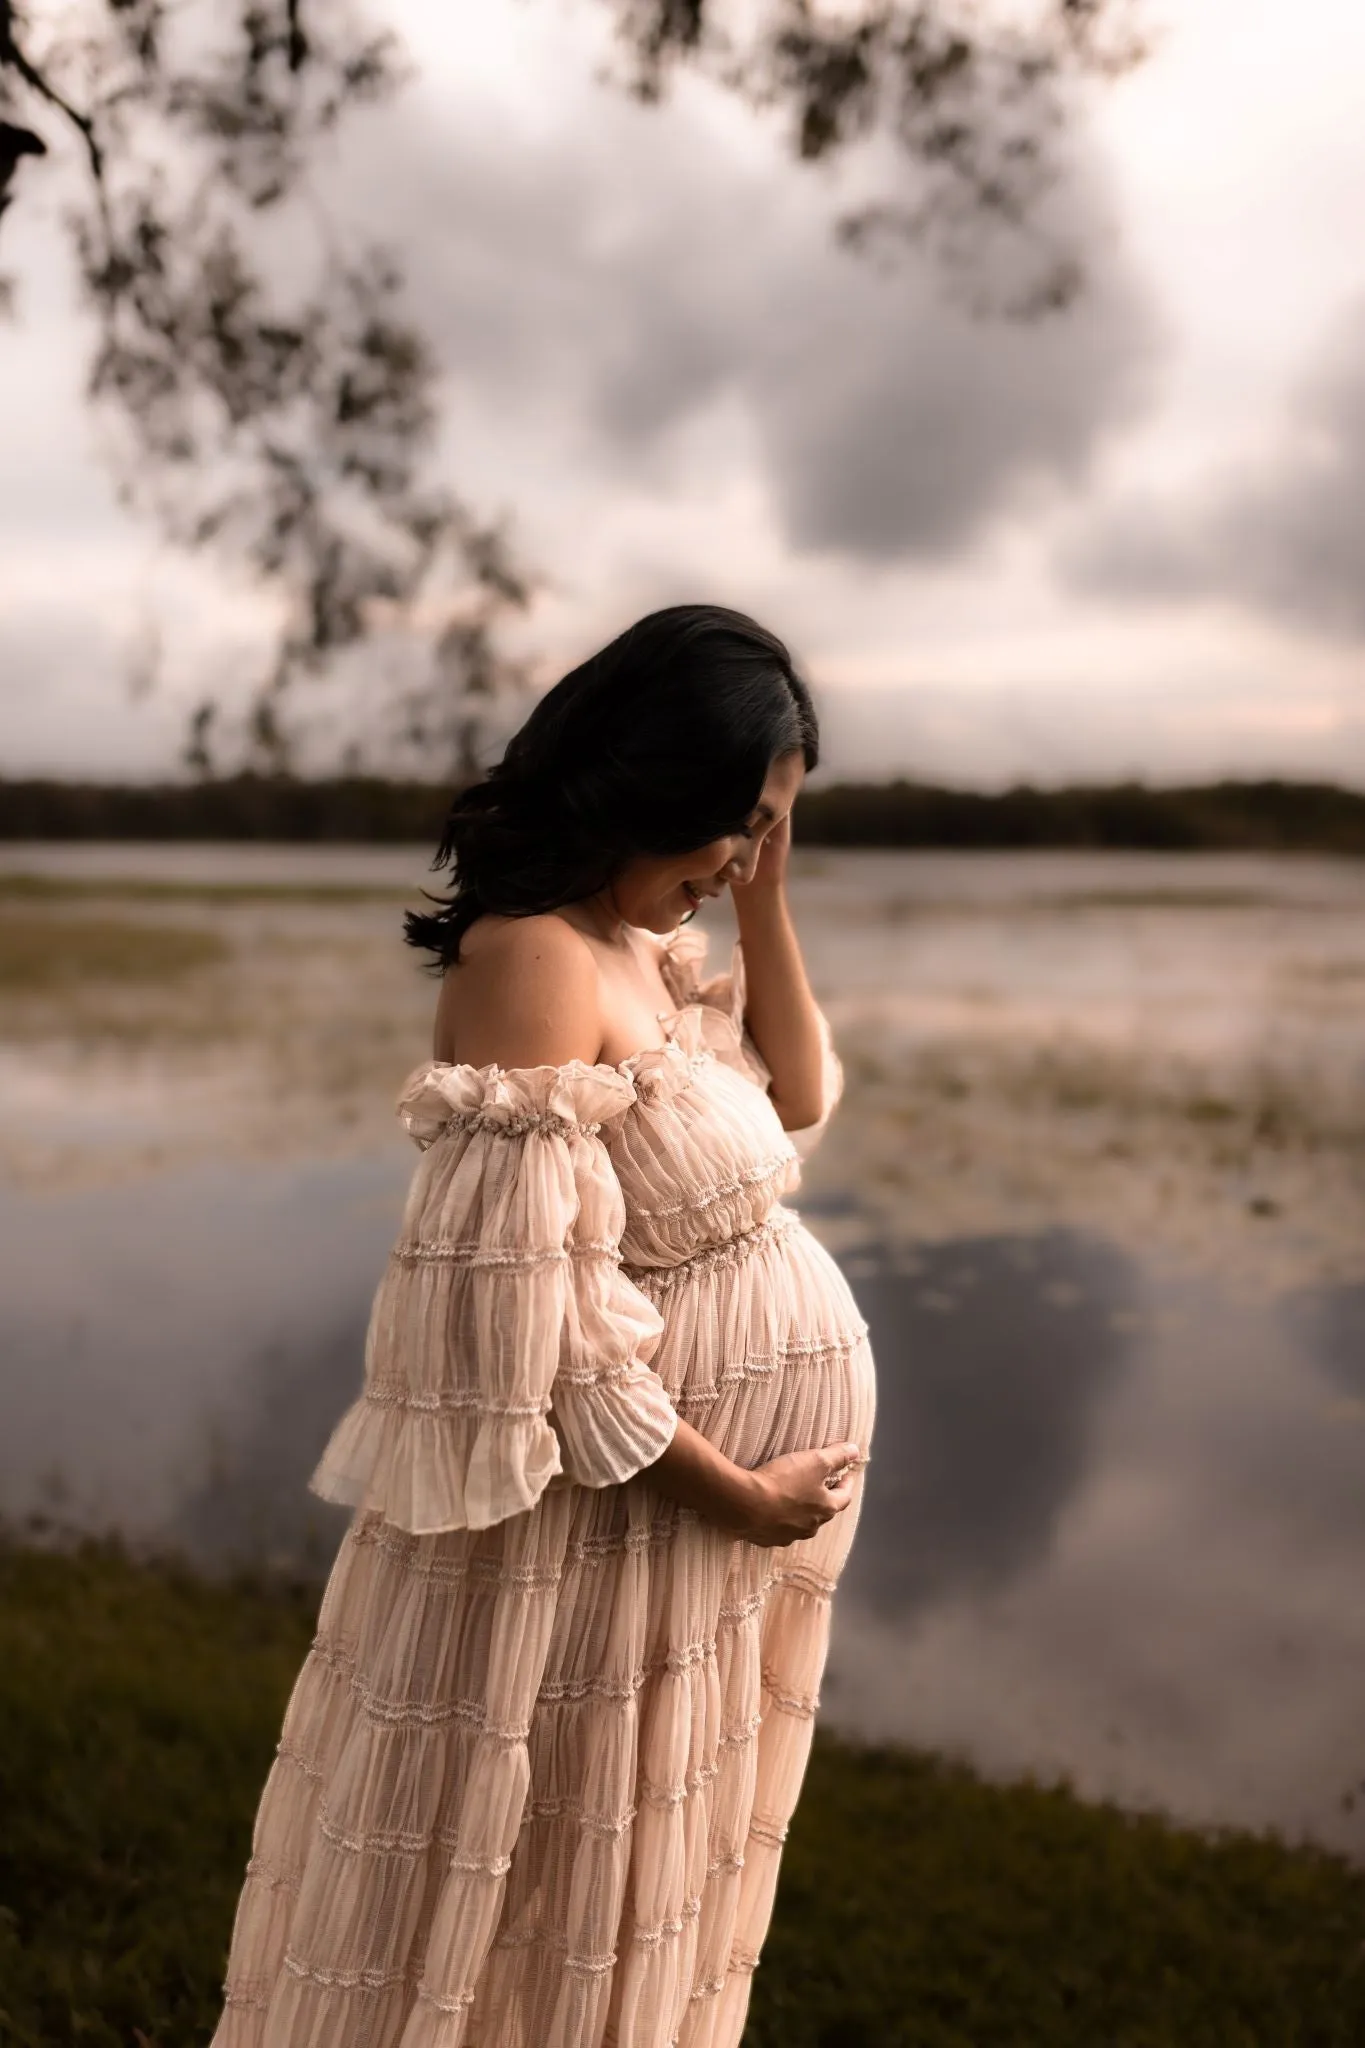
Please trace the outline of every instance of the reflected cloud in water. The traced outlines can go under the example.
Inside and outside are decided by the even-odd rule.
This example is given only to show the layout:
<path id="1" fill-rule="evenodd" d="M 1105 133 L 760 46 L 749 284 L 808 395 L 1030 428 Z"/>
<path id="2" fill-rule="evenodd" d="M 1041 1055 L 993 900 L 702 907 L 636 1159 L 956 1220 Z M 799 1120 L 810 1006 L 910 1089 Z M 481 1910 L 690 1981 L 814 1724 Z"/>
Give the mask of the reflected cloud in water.
<path id="1" fill-rule="evenodd" d="M 1101 1236 L 1067 1230 L 916 1245 L 848 1241 L 857 1204 L 838 1194 L 800 1204 L 815 1228 L 840 1220 L 841 1259 L 872 1327 L 880 1375 L 880 1411 L 860 1535 L 838 1604 L 825 1706 L 831 1725 L 958 1751 L 998 1774 L 1070 1775 L 1080 1789 L 1207 1820 L 1278 1825 L 1365 1855 L 1365 1810 L 1344 1805 L 1365 1776 L 1365 1606 L 1358 1593 L 1365 1527 L 1360 1406 L 1365 1390 L 1365 1285 L 1287 1297 L 1269 1309 L 1138 1262 Z M 202 1168 L 106 1190 L 43 1196 L 1 1188 L 0 1509 L 13 1516 L 44 1506 L 64 1519 L 177 1545 L 208 1565 L 243 1557 L 325 1571 L 346 1519 L 307 1493 L 306 1478 L 334 1421 L 359 1387 L 368 1307 L 398 1222 L 412 1155 L 404 1145 L 371 1161 Z"/>
<path id="2" fill-rule="evenodd" d="M 1341 1414 L 1365 1420 L 1365 1281 L 1353 1285 L 1300 1289 L 1287 1296 L 1282 1307 L 1286 1328 L 1311 1350 L 1328 1380 L 1344 1397 Z M 1365 1439 L 1360 1446 L 1365 1455 Z"/>
<path id="3" fill-rule="evenodd" d="M 7 1364 L 0 1435 L 0 1510 L 17 1517 L 40 1509 L 85 1528 L 118 1528 L 131 1538 L 176 1544 L 204 1565 L 241 1559 L 327 1563 L 345 1520 L 306 1491 L 306 1478 L 336 1417 L 359 1388 L 369 1302 L 397 1224 L 411 1156 L 398 1148 L 394 1157 L 360 1162 L 205 1169 L 141 1181 L 126 1187 L 43 1197 L 0 1188 L 0 1241 L 5 1246 L 0 1341 Z"/>
<path id="4" fill-rule="evenodd" d="M 1094 1418 L 1134 1355 L 1133 1321 L 1142 1286 L 1133 1264 L 1111 1246 L 1059 1229 L 1036 1239 L 964 1241 L 911 1253 L 873 1244 L 845 1262 L 869 1325 L 879 1371 L 877 1440 L 850 1582 L 871 1610 L 889 1619 L 901 1619 L 954 1593 L 987 1592 L 1046 1559 L 1058 1521 L 1089 1473 Z"/>
<path id="5" fill-rule="evenodd" d="M 1358 1587 L 1365 1540 L 1364 1436 L 1335 1390 L 1365 1385 L 1365 1288 L 1329 1289 L 1264 1310 L 1190 1277 L 1138 1268 L 1114 1248 L 1058 1232 L 1047 1240 L 960 1242 L 896 1254 L 877 1247 L 845 1260 L 877 1343 L 882 1399 L 864 1519 L 837 1614 L 825 1706 L 829 1721 L 874 1737 L 902 1738 L 956 1752 L 997 1773 L 1069 1777 L 1083 1793 L 1174 1810 L 1199 1822 L 1267 1825 L 1327 1842 L 1365 1860 L 1365 1724 L 1361 1712 L 1365 1614 Z"/>

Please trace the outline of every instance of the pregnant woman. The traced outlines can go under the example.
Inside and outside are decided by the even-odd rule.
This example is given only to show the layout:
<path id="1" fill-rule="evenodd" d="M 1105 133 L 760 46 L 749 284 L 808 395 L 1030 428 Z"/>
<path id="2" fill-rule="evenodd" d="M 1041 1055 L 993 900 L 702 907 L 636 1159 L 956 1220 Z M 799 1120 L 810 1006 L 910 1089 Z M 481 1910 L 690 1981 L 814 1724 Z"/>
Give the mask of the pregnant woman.
<path id="1" fill-rule="evenodd" d="M 875 1400 L 867 1329 L 839 1267 L 784 1201 L 840 1095 L 843 1071 L 807 983 L 785 893 L 791 807 L 819 749 L 811 698 L 781 643 L 741 614 L 685 605 L 648 616 L 547 692 L 486 777 L 457 796 L 436 865 L 453 869 L 453 894 L 407 927 L 442 972 L 433 1058 L 408 1078 L 397 1107 L 422 1154 L 369 1324 L 363 1395 L 340 1421 L 311 1483 L 353 1509 L 257 1815 L 215 2048 L 736 2048 L 812 1735 L 833 1591 L 853 1535 Z M 685 924 L 728 884 L 739 928 L 728 971 L 702 979 L 706 943 Z"/>

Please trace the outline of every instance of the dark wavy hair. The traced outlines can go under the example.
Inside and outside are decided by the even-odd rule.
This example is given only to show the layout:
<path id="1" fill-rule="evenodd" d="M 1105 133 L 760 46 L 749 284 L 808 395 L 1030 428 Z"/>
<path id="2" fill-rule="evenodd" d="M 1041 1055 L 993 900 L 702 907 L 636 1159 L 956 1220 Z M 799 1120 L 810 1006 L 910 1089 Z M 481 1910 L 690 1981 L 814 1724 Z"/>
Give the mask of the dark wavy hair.
<path id="1" fill-rule="evenodd" d="M 716 606 L 680 604 L 643 617 L 544 694 L 487 774 L 455 795 L 432 868 L 453 870 L 454 893 L 433 911 L 405 914 L 406 942 L 433 953 L 436 973 L 457 962 L 462 935 L 481 914 L 531 915 L 595 894 L 635 855 L 682 853 L 744 828 L 777 755 L 800 749 L 808 771 L 819 761 L 818 723 L 810 695 L 781 640 L 743 614 Z"/>

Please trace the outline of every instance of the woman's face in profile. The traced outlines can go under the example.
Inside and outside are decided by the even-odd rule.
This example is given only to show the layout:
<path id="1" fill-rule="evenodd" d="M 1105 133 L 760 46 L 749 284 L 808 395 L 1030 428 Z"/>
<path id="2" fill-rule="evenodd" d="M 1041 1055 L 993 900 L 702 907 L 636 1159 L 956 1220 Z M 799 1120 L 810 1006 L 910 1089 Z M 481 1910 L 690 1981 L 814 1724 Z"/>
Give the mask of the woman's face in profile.
<path id="1" fill-rule="evenodd" d="M 611 894 L 619 915 L 629 924 L 662 933 L 670 931 L 697 905 L 720 894 L 731 881 L 743 885 L 751 881 L 770 838 L 776 833 L 784 847 L 790 840 L 789 816 L 807 771 L 800 750 L 775 758 L 755 806 L 745 822 L 745 828 L 682 854 L 634 856 L 611 883 Z"/>

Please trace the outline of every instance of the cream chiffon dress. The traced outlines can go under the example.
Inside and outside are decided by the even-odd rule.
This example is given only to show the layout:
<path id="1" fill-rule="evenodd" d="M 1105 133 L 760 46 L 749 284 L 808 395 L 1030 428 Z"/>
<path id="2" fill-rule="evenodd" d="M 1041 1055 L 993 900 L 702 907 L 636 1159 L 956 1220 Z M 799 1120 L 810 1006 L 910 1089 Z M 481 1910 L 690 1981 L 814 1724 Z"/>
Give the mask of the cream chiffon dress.
<path id="1" fill-rule="evenodd" d="M 792 1449 L 870 1437 L 875 1399 L 867 1326 L 835 1261 L 784 1202 L 842 1090 L 843 1074 L 823 1015 L 825 1095 L 819 1124 L 787 1133 L 765 1089 L 769 1076 L 745 1027 L 742 942 L 725 973 L 700 981 L 706 938 L 681 926 L 664 943 L 668 1041 L 621 1062 L 508 1069 L 428 1062 L 405 1083 L 398 1112 L 422 1153 L 368 1329 L 363 1395 L 340 1420 L 311 1485 L 353 1508 L 265 1787 L 233 1933 L 217 2048 L 726 2048 L 738 2043 L 816 1715 L 833 1591 L 854 1534 L 859 1499 L 809 1540 L 770 1549 L 734 1539 L 651 1488 L 645 1470 L 669 1443 L 680 1414 L 746 1468 Z"/>

